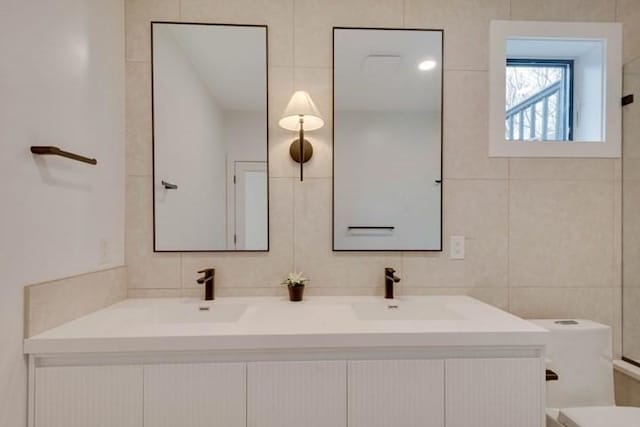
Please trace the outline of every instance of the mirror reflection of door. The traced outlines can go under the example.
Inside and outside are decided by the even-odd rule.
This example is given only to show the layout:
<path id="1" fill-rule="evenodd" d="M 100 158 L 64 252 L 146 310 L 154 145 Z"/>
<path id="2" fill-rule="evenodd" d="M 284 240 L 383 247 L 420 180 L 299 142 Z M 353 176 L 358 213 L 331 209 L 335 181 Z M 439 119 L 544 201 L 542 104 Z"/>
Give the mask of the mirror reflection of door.
<path id="1" fill-rule="evenodd" d="M 268 209 L 268 201 L 267 194 L 264 190 L 267 186 L 267 167 L 266 162 L 236 161 L 234 171 L 233 189 L 235 197 L 233 220 L 233 243 L 236 250 L 247 250 L 258 247 L 267 247 L 268 225 L 267 218 L 261 213 Z"/>
<path id="2" fill-rule="evenodd" d="M 267 106 L 267 77 L 266 26 L 255 26 L 153 22 L 152 26 L 153 56 L 154 226 L 154 250 L 159 251 L 232 251 L 239 250 L 268 251 Z M 241 193 L 235 192 L 242 185 Z"/>

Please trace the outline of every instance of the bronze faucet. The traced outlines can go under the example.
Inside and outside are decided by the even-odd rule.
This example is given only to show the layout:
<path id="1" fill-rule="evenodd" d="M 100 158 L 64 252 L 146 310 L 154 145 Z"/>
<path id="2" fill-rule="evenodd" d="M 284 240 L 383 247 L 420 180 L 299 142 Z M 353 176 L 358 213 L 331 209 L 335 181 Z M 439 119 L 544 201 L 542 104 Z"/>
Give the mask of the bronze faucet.
<path id="1" fill-rule="evenodd" d="M 385 268 L 385 299 L 394 299 L 394 283 L 398 283 L 401 279 L 395 275 L 396 270 L 392 268 Z"/>
<path id="2" fill-rule="evenodd" d="M 197 272 L 200 274 L 204 273 L 204 276 L 198 279 L 196 283 L 205 285 L 205 300 L 207 301 L 214 300 L 214 282 L 215 268 L 208 268 Z"/>

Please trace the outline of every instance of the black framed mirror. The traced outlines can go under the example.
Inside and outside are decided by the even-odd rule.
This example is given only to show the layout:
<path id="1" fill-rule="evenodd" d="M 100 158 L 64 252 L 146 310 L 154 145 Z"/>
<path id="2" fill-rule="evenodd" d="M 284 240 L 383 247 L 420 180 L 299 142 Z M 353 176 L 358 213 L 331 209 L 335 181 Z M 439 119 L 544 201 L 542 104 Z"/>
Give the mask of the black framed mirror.
<path id="1" fill-rule="evenodd" d="M 442 166 L 443 30 L 333 27 L 333 251 L 442 251 Z"/>
<path id="2" fill-rule="evenodd" d="M 153 150 L 154 246 L 155 252 L 230 251 L 269 251 L 268 144 L 268 98 L 267 27 L 263 25 L 243 25 L 166 22 L 152 22 Z"/>

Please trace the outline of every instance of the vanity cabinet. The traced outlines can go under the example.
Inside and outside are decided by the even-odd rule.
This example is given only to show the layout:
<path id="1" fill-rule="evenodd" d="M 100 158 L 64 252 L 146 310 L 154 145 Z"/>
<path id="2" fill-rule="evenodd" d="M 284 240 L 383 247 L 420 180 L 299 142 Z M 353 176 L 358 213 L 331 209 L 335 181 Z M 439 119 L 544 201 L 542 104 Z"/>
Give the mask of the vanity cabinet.
<path id="1" fill-rule="evenodd" d="M 402 297 L 393 306 L 377 297 L 315 297 L 304 303 L 291 303 L 279 297 L 220 298 L 211 307 L 216 311 L 200 310 L 206 304 L 200 301 L 176 299 L 127 300 L 99 312 L 24 341 L 29 363 L 29 427 L 400 427 L 544 427 L 545 399 L 545 346 L 549 331 L 466 296 L 432 296 L 428 297 Z M 239 307 L 244 307 L 244 314 L 234 318 Z"/>
<path id="2" fill-rule="evenodd" d="M 248 405 L 247 409 L 248 427 L 346 427 L 347 411 L 347 363 L 343 361 L 277 361 L 248 363 Z"/>
<path id="3" fill-rule="evenodd" d="M 167 364 L 144 366 L 144 427 L 246 427 L 246 363 L 195 363 L 193 364 Z"/>
<path id="4" fill-rule="evenodd" d="M 527 427 L 539 427 L 544 425 L 544 413 L 539 409 L 544 407 L 544 382 L 542 361 L 538 358 L 501 358 L 499 359 L 451 359 L 446 361 L 446 379 L 445 386 L 447 427 L 508 427 L 512 426 Z"/>
<path id="5" fill-rule="evenodd" d="M 36 427 L 141 427 L 143 423 L 142 413 L 143 381 L 143 368 L 139 366 L 57 366 L 53 367 L 40 367 L 36 369 L 35 382 L 35 406 L 34 417 Z"/>
<path id="6" fill-rule="evenodd" d="M 544 427 L 544 365 L 541 357 L 518 357 L 464 358 L 453 353 L 448 358 L 436 358 L 408 356 L 385 359 L 383 353 L 375 361 L 350 356 L 340 360 L 250 360 L 246 354 L 237 361 L 198 362 L 188 358 L 158 364 L 160 355 L 146 362 L 142 356 L 132 358 L 138 365 L 97 366 L 95 361 L 85 366 L 35 366 L 34 397 L 32 401 L 34 417 L 29 427 L 328 427 L 514 427 Z"/>
<path id="7" fill-rule="evenodd" d="M 444 360 L 378 360 L 376 361 L 350 361 L 348 368 L 348 389 L 349 427 L 387 427 L 391 426 L 414 427 L 444 427 Z"/>

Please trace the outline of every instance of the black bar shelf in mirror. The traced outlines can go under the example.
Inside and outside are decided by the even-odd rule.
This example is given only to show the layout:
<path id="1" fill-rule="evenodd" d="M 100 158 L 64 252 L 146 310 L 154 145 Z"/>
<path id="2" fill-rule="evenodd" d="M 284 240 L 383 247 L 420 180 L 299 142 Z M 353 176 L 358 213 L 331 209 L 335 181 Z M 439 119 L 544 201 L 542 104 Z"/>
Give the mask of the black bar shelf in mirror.
<path id="1" fill-rule="evenodd" d="M 393 226 L 348 226 L 348 229 L 353 230 L 376 230 L 374 229 L 383 230 L 393 230 L 396 228 Z"/>
<path id="2" fill-rule="evenodd" d="M 442 166 L 443 30 L 414 29 L 333 27 L 333 251 L 442 251 Z"/>
<path id="3" fill-rule="evenodd" d="M 164 22 L 153 21 L 151 25 L 152 65 L 153 173 L 154 252 L 269 251 L 268 118 L 268 79 L 267 26 L 204 23 Z"/>

